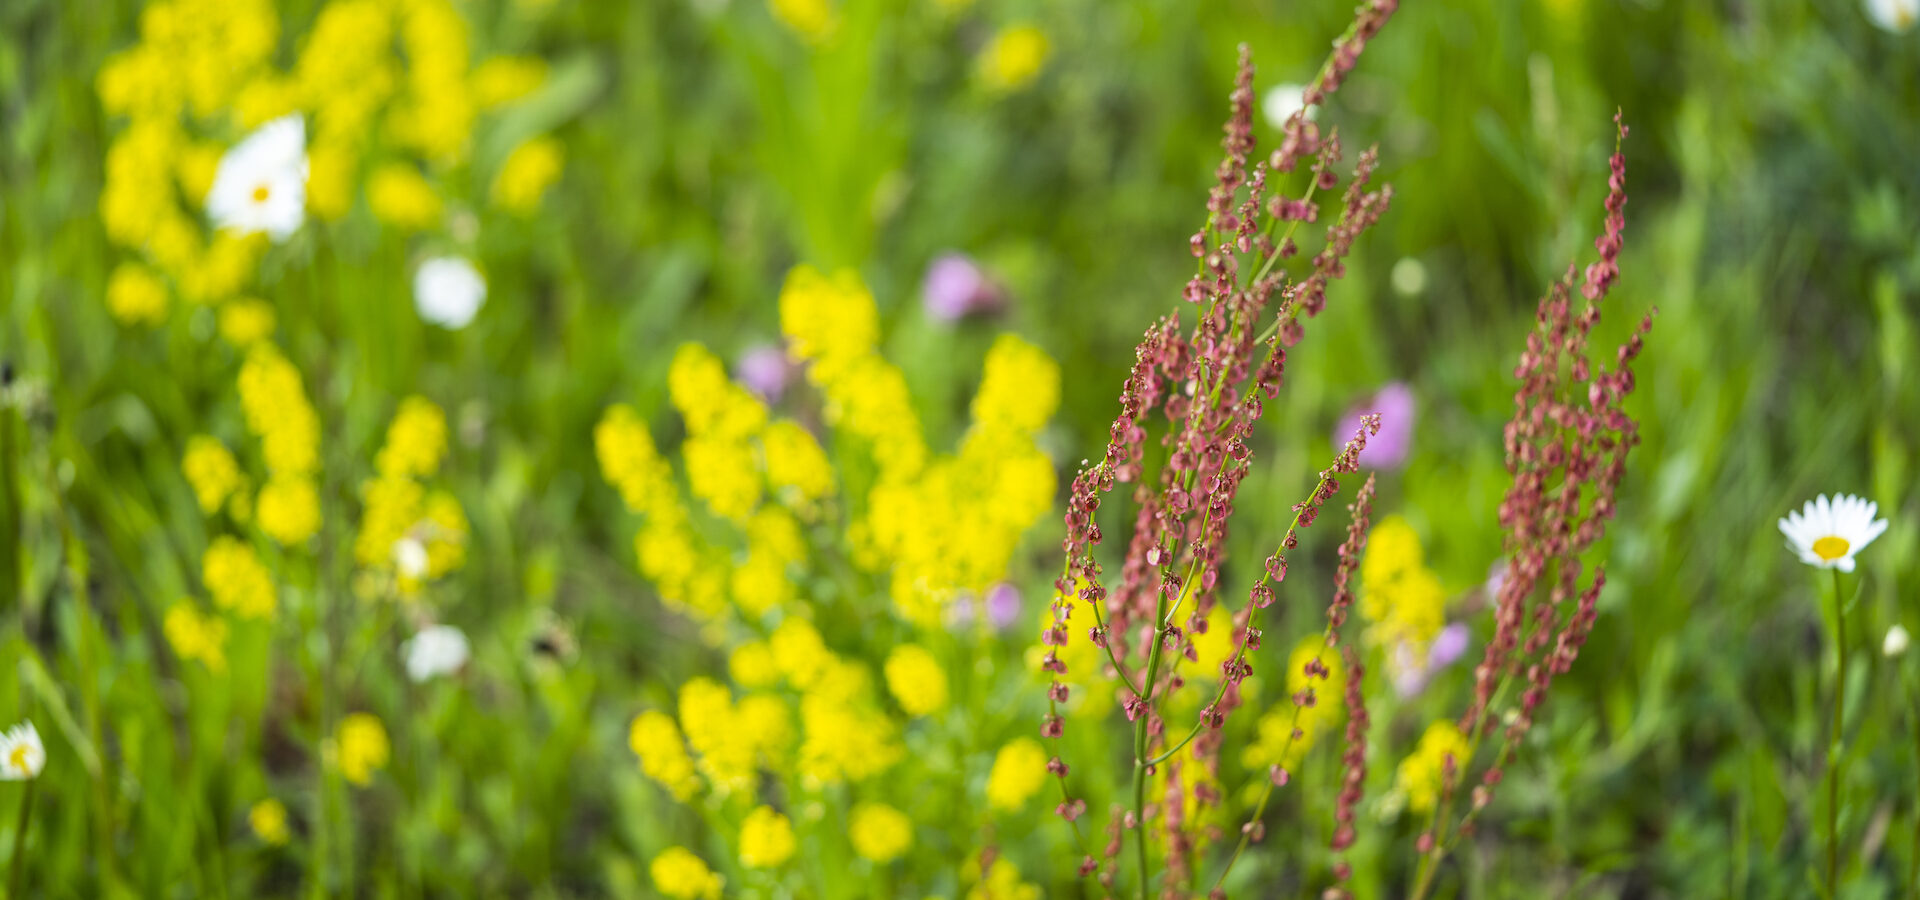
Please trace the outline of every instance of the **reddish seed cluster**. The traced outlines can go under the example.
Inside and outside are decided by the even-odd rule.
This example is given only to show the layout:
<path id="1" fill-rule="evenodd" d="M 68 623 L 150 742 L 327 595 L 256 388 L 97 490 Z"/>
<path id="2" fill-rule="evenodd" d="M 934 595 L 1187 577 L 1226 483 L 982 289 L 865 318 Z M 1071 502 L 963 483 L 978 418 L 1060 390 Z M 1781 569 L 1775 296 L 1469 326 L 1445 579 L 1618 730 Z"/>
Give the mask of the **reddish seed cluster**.
<path id="1" fill-rule="evenodd" d="M 1509 561 L 1496 601 L 1495 634 L 1475 672 L 1475 693 L 1459 727 L 1475 735 L 1493 726 L 1495 693 L 1502 681 L 1517 680 L 1524 686 L 1504 730 L 1501 753 L 1471 793 L 1475 810 L 1488 804 L 1503 775 L 1500 763 L 1528 731 L 1555 675 L 1568 672 L 1592 628 L 1605 571 L 1597 569 L 1583 588 L 1581 555 L 1601 539 L 1613 515 L 1628 452 L 1639 442 L 1638 425 L 1621 407 L 1636 383 L 1630 365 L 1643 348 L 1653 314 L 1644 317 L 1626 343 L 1615 351 L 1612 368 L 1590 362 L 1587 342 L 1600 317 L 1598 304 L 1616 278 L 1624 227 L 1625 159 L 1617 147 L 1611 159 L 1605 231 L 1595 242 L 1601 258 L 1586 269 L 1580 292 L 1587 303 L 1577 314 L 1573 311 L 1575 272 L 1572 266 L 1542 301 L 1515 372 L 1521 384 L 1505 434 L 1507 463 L 1514 480 L 1499 509 Z M 1616 114 L 1617 136 L 1623 141 L 1628 131 Z M 1449 801 L 1454 779 L 1449 777 L 1442 803 Z"/>
<path id="2" fill-rule="evenodd" d="M 1283 263 L 1294 255 L 1297 226 L 1320 217 L 1314 197 L 1340 190 L 1341 141 L 1298 114 L 1286 125 L 1281 146 L 1266 160 L 1256 161 L 1254 68 L 1243 46 L 1204 225 L 1188 242 L 1199 269 L 1181 295 L 1196 311 L 1189 328 L 1177 312 L 1147 328 L 1121 390 L 1120 407 L 1103 454 L 1078 472 L 1069 491 L 1062 547 L 1064 562 L 1043 643 L 1042 668 L 1053 676 L 1041 734 L 1053 740 L 1063 736 L 1066 664 L 1061 650 L 1078 634 L 1100 649 L 1122 713 L 1138 730 L 1136 770 L 1144 776 L 1159 767 L 1148 762 L 1193 741 L 1191 761 L 1174 760 L 1158 804 L 1115 811 L 1127 827 L 1109 829 L 1108 860 L 1119 852 L 1123 833 L 1157 816 L 1167 834 L 1168 868 L 1184 874 L 1205 833 L 1192 830 L 1204 817 L 1183 815 L 1187 795 L 1201 808 L 1218 803 L 1213 784 L 1224 722 L 1241 703 L 1241 684 L 1253 672 L 1247 654 L 1261 645 L 1255 620 L 1286 576 L 1286 556 L 1339 487 L 1336 475 L 1357 471 L 1359 449 L 1379 425 L 1374 417 L 1295 510 L 1295 519 L 1232 623 L 1235 650 L 1221 669 L 1219 692 L 1184 738 L 1166 733 L 1161 700 L 1186 684 L 1179 663 L 1197 658 L 1193 637 L 1205 631 L 1215 604 L 1236 498 L 1252 462 L 1255 424 L 1282 387 L 1288 347 L 1298 341 L 1308 320 L 1324 309 L 1328 285 L 1344 274 L 1344 260 L 1361 234 L 1379 220 L 1391 199 L 1391 187 L 1369 187 L 1378 161 L 1374 149 L 1361 154 L 1321 248 L 1298 281 Z M 1397 8 L 1396 0 L 1368 0 L 1306 94 L 1307 105 L 1321 105 L 1339 87 L 1366 45 Z M 1131 484 L 1132 524 L 1118 578 L 1110 587 L 1094 552 L 1104 539 L 1098 514 L 1102 500 L 1119 483 Z M 1166 449 L 1166 461 L 1155 474 L 1145 470 L 1145 443 L 1155 430 Z M 1287 196 L 1275 180 L 1310 162 L 1310 175 L 1297 197 Z M 1071 820 L 1083 809 L 1067 790 L 1065 766 L 1049 766 L 1062 786 L 1061 814 Z M 1111 886 L 1113 866 L 1082 866 Z M 1348 589 L 1329 614 L 1343 617 L 1352 595 Z M 1072 622 L 1080 600 L 1092 611 L 1091 621 Z"/>

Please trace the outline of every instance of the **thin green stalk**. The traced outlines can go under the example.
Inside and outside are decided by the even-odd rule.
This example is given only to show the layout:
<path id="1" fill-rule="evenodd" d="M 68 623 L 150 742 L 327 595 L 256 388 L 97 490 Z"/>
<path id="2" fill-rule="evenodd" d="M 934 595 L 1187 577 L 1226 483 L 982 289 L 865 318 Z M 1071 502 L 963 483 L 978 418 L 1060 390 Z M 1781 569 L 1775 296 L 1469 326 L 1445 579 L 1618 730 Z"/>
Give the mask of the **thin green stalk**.
<path id="1" fill-rule="evenodd" d="M 25 782 L 25 790 L 23 794 L 18 819 L 10 866 L 8 897 L 14 900 L 24 897 L 22 889 L 25 868 L 24 859 L 25 839 L 30 823 L 36 779 L 28 778 Z"/>
<path id="2" fill-rule="evenodd" d="M 1827 897 L 1836 897 L 1839 880 L 1839 834 L 1838 830 L 1840 757 L 1844 749 L 1844 710 L 1848 674 L 1845 617 L 1845 607 L 1840 569 L 1834 568 L 1835 649 L 1837 658 L 1831 733 L 1826 760 L 1828 797 L 1827 835 L 1828 839 L 1827 868 Z"/>

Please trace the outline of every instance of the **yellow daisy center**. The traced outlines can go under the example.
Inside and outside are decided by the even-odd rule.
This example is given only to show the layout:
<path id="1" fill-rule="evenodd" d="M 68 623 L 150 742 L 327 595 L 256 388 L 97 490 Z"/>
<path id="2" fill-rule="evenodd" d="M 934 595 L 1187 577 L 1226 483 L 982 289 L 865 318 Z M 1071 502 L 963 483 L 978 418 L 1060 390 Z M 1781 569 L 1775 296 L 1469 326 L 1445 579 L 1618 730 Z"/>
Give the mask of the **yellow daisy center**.
<path id="1" fill-rule="evenodd" d="M 270 191 L 268 186 L 263 184 L 256 187 L 252 193 L 252 198 L 255 203 L 263 203 L 270 197 Z"/>
<path id="2" fill-rule="evenodd" d="M 7 761 L 9 766 L 19 772 L 24 773 L 28 772 L 27 757 L 29 748 L 24 742 L 15 746 L 8 755 Z"/>
<path id="3" fill-rule="evenodd" d="M 1835 536 L 1825 536 L 1814 541 L 1811 547 L 1812 551 L 1824 561 L 1832 561 L 1843 557 L 1847 552 L 1850 546 L 1849 542 L 1843 538 Z"/>

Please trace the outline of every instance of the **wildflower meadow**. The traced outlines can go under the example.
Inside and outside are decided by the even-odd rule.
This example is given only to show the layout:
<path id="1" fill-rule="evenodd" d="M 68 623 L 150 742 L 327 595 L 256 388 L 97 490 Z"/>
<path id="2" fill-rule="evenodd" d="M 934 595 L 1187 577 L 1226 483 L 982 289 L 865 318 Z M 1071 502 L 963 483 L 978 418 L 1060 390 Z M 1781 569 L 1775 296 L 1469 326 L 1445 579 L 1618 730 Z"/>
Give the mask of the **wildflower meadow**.
<path id="1" fill-rule="evenodd" d="M 0 20 L 0 868 L 7 898 L 1357 898 L 1920 898 L 1920 269 L 1920 0 L 640 0 L 4 0 Z"/>

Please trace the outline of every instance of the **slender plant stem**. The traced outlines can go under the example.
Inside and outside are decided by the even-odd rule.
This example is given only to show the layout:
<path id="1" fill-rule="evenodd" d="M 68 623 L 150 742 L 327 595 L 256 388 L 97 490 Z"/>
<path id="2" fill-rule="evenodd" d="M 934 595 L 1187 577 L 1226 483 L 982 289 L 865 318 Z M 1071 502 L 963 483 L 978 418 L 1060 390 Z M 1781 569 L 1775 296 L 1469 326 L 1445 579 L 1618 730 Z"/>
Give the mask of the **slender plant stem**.
<path id="1" fill-rule="evenodd" d="M 1848 673 L 1844 600 L 1840 569 L 1833 568 L 1835 621 L 1836 681 L 1834 689 L 1831 734 L 1826 757 L 1826 773 L 1828 800 L 1827 833 L 1827 897 L 1836 898 L 1839 881 L 1839 836 L 1838 831 L 1840 758 L 1844 747 L 1844 706 L 1846 697 Z"/>
<path id="2" fill-rule="evenodd" d="M 25 782 L 25 789 L 22 797 L 10 865 L 8 897 L 12 900 L 18 900 L 24 896 L 22 889 L 25 866 L 24 862 L 25 839 L 30 823 L 36 779 L 28 778 Z"/>

